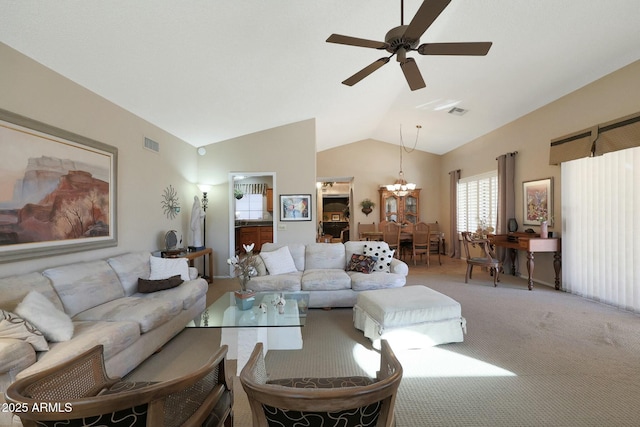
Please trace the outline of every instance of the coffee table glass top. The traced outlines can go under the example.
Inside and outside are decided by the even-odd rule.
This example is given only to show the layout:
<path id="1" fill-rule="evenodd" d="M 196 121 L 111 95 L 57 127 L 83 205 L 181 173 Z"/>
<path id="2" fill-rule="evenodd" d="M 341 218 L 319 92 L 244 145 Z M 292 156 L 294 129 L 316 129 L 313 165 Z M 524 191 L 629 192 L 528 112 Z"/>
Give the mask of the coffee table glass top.
<path id="1" fill-rule="evenodd" d="M 309 303 L 309 292 L 264 292 L 256 293 L 253 302 L 253 307 L 247 310 L 240 310 L 236 305 L 235 297 L 233 292 L 228 292 L 224 294 L 197 317 L 185 326 L 190 327 L 234 328 L 251 327 L 299 327 L 305 325 L 307 311 Z M 284 310 L 280 310 L 276 303 L 279 296 L 285 299 Z"/>

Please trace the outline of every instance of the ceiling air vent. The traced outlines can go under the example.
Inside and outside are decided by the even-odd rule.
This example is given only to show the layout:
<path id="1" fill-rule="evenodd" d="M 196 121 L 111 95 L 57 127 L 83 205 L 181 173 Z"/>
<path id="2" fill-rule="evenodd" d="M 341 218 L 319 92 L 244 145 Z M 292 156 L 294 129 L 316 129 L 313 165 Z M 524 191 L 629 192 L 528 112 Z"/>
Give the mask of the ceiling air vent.
<path id="1" fill-rule="evenodd" d="M 157 153 L 159 152 L 159 143 L 146 137 L 144 139 L 144 148 Z"/>
<path id="2" fill-rule="evenodd" d="M 450 114 L 461 116 L 467 113 L 468 111 L 468 110 L 461 108 L 457 107 L 453 107 L 447 112 Z"/>

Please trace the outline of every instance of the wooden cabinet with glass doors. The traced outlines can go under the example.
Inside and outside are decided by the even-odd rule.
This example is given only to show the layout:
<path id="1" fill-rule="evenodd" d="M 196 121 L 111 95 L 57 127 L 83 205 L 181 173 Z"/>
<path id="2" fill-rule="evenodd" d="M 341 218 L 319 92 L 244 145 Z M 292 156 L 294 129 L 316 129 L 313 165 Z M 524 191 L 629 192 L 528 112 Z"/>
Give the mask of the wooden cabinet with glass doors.
<path id="1" fill-rule="evenodd" d="M 419 210 L 420 189 L 403 192 L 407 194 L 402 196 L 385 188 L 380 188 L 380 221 L 394 221 L 400 223 L 410 223 L 415 224 L 420 221 Z"/>

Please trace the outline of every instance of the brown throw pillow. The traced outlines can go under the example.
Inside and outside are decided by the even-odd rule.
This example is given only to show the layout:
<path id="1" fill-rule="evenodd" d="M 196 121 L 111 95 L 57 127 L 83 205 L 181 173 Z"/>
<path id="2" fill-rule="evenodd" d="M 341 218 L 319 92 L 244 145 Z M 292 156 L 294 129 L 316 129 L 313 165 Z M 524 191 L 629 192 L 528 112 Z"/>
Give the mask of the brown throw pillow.
<path id="1" fill-rule="evenodd" d="M 367 274 L 371 273 L 373 270 L 377 260 L 377 258 L 372 256 L 368 256 L 361 254 L 353 254 L 349 263 L 347 267 L 347 271 L 354 271 L 361 272 Z"/>
<path id="2" fill-rule="evenodd" d="M 138 281 L 138 292 L 143 293 L 150 293 L 154 292 L 168 289 L 176 287 L 180 285 L 183 281 L 180 275 L 176 275 L 170 277 L 166 279 L 158 280 L 150 280 L 139 278 Z"/>

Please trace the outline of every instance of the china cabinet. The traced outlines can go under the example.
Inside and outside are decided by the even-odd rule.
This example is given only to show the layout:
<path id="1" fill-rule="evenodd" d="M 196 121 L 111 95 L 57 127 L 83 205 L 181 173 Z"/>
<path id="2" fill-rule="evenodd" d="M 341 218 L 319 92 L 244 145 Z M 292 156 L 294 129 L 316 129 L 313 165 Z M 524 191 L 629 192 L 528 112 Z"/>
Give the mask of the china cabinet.
<path id="1" fill-rule="evenodd" d="M 404 192 L 400 192 L 401 196 L 385 188 L 379 188 L 380 198 L 380 221 L 395 221 L 401 223 L 409 222 L 415 225 L 419 220 L 419 209 L 420 189 L 417 189 Z"/>

